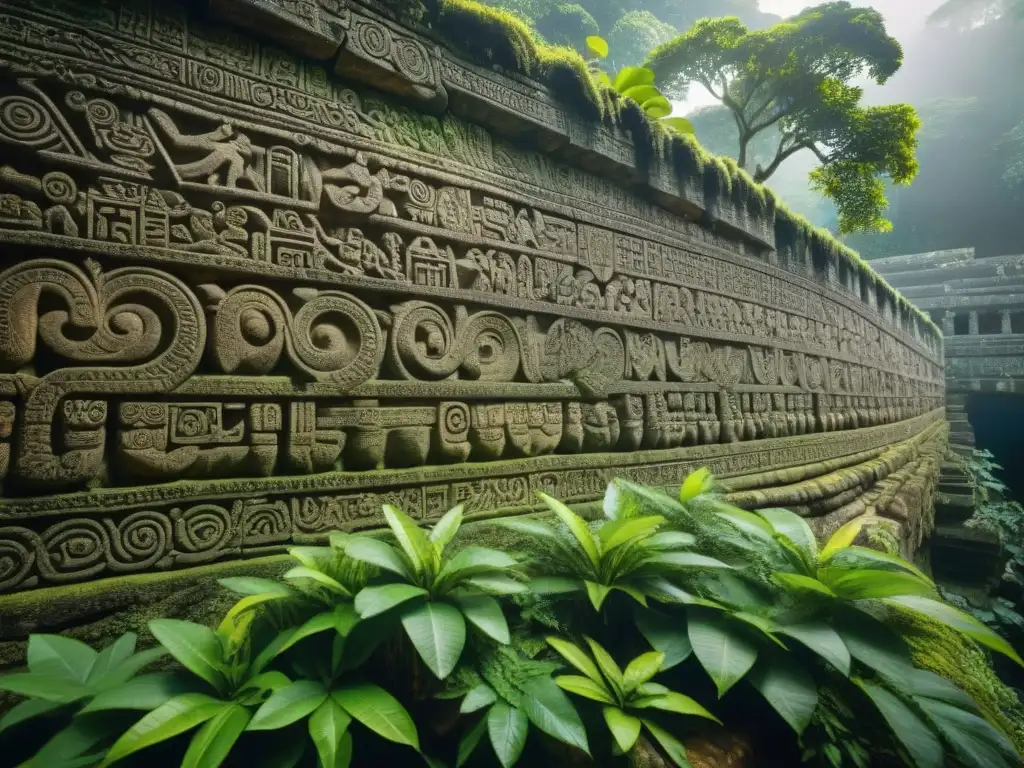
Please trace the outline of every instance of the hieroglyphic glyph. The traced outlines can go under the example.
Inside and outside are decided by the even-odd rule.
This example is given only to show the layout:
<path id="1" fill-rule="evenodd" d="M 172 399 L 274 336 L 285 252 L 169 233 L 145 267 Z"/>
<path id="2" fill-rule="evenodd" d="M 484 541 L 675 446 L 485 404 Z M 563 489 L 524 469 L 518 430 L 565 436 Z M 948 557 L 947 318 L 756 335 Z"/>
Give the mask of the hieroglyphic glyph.
<path id="1" fill-rule="evenodd" d="M 533 491 L 550 488 L 576 501 L 594 498 L 616 470 L 665 485 L 702 460 L 732 475 L 850 455 L 911 437 L 934 422 L 943 397 L 940 342 L 834 282 L 773 264 L 763 244 L 705 229 L 606 179 L 539 153 L 513 147 L 448 112 L 433 117 L 347 82 L 341 57 L 337 74 L 170 2 L 0 1 L 0 510 L 0 589 L 11 590 L 146 569 L 181 567 L 323 537 L 332 527 L 372 525 L 381 501 L 392 501 L 424 520 L 463 500 L 473 511 L 529 509 Z M 436 111 L 447 67 L 417 36 L 336 1 L 330 22 L 349 57 L 366 57 L 385 45 L 384 62 Z"/>

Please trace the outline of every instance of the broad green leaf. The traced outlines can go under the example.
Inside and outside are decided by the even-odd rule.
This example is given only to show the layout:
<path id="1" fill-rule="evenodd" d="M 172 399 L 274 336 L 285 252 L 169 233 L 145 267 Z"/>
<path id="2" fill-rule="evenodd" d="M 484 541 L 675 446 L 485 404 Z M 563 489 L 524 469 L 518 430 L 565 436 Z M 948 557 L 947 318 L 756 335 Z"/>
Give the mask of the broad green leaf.
<path id="1" fill-rule="evenodd" d="M 680 134 L 688 134 L 693 135 L 695 132 L 694 127 L 688 119 L 681 117 L 669 117 L 661 119 L 661 124 L 673 131 Z"/>
<path id="2" fill-rule="evenodd" d="M 308 680 L 298 680 L 290 685 L 274 692 L 257 710 L 248 726 L 248 730 L 275 730 L 291 724 L 309 715 L 322 704 L 329 694 L 319 682 Z"/>
<path id="3" fill-rule="evenodd" d="M 802 734 L 810 722 L 815 708 L 818 702 L 818 691 L 814 679 L 807 670 L 787 654 L 781 653 L 774 653 L 761 660 L 747 677 L 751 683 L 798 735 Z"/>
<path id="4" fill-rule="evenodd" d="M 650 610 L 637 609 L 634 614 L 634 619 L 638 629 L 654 649 L 662 653 L 664 657 L 660 670 L 667 670 L 682 662 L 692 654 L 692 646 L 687 634 L 685 618 L 670 617 Z"/>
<path id="5" fill-rule="evenodd" d="M 217 691 L 226 692 L 227 687 L 226 668 L 223 659 L 223 648 L 220 638 L 215 631 L 208 627 L 190 622 L 172 619 L 156 619 L 150 621 L 148 625 L 151 632 L 176 660 L 199 677 L 212 685 Z"/>
<path id="6" fill-rule="evenodd" d="M 539 520 L 528 517 L 506 518 L 495 522 L 496 525 L 530 537 L 549 539 L 553 539 L 557 538 L 557 532 L 549 525 Z"/>
<path id="7" fill-rule="evenodd" d="M 602 710 L 605 721 L 608 726 L 619 749 L 623 753 L 628 752 L 634 745 L 638 738 L 642 724 L 640 719 L 628 714 L 618 707 L 612 706 L 605 706 Z"/>
<path id="8" fill-rule="evenodd" d="M 306 638 L 326 631 L 335 630 L 339 635 L 346 636 L 358 622 L 359 618 L 351 604 L 345 603 L 335 607 L 333 611 L 326 611 L 315 615 L 299 626 L 282 632 L 260 652 L 250 669 L 251 673 L 258 673 L 272 660 Z"/>
<path id="9" fill-rule="evenodd" d="M 529 591 L 538 594 L 565 594 L 575 592 L 583 589 L 583 583 L 580 579 L 575 579 L 556 577 L 540 577 L 529 581 Z"/>
<path id="10" fill-rule="evenodd" d="M 774 530 L 767 520 L 756 514 L 730 505 L 721 504 L 716 507 L 716 516 L 730 523 L 734 528 L 747 535 L 765 542 L 774 541 Z"/>
<path id="11" fill-rule="evenodd" d="M 608 552 L 636 538 L 650 535 L 666 520 L 661 516 L 649 516 L 637 518 L 613 520 L 604 523 L 598 530 L 597 534 L 603 552 Z"/>
<path id="12" fill-rule="evenodd" d="M 62 707 L 64 703 L 42 699 L 32 698 L 20 702 L 10 709 L 0 720 L 0 733 L 18 724 L 38 716 L 52 712 Z"/>
<path id="13" fill-rule="evenodd" d="M 851 658 L 850 652 L 837 632 L 824 621 L 809 621 L 801 623 L 778 625 L 778 633 L 794 638 L 826 660 L 844 675 L 848 676 L 850 672 Z"/>
<path id="14" fill-rule="evenodd" d="M 819 561 L 823 564 L 828 562 L 831 557 L 840 551 L 850 547 L 863 528 L 865 523 L 864 517 L 862 516 L 849 521 L 834 532 L 820 553 Z"/>
<path id="15" fill-rule="evenodd" d="M 474 587 L 490 594 L 503 595 L 516 594 L 532 590 L 532 583 L 528 585 L 510 576 L 502 574 L 485 574 L 467 579 L 465 585 Z"/>
<path id="16" fill-rule="evenodd" d="M 688 502 L 699 495 L 708 491 L 713 486 L 713 478 L 710 471 L 707 467 L 701 467 L 688 475 L 680 487 L 679 500 L 684 503 Z M 659 92 L 655 88 L 652 95 L 657 95 Z"/>
<path id="17" fill-rule="evenodd" d="M 348 714 L 368 728 L 384 738 L 394 742 L 407 745 L 419 751 L 419 741 L 415 725 L 409 714 L 396 699 L 383 689 L 370 683 L 346 684 L 331 693 L 332 697 Z"/>
<path id="18" fill-rule="evenodd" d="M 881 686 L 855 677 L 853 681 L 868 695 L 889 726 L 891 730 L 910 755 L 916 768 L 929 768 L 945 765 L 944 748 L 940 740 L 928 725 L 910 706 Z"/>
<path id="19" fill-rule="evenodd" d="M 285 596 L 294 596 L 295 592 L 285 584 L 272 579 L 253 577 L 230 577 L 217 580 L 218 583 L 231 591 L 243 596 L 247 596 L 277 592 Z"/>
<path id="20" fill-rule="evenodd" d="M 757 657 L 757 647 L 737 624 L 731 622 L 723 615 L 707 609 L 690 609 L 688 616 L 688 634 L 695 654 L 703 667 L 715 683 L 720 698 L 751 669 Z"/>
<path id="21" fill-rule="evenodd" d="M 335 554 L 333 550 L 329 547 L 299 546 L 294 546 L 287 549 L 288 554 L 300 564 L 314 570 L 320 571 L 324 570 L 324 560 L 333 558 Z"/>
<path id="22" fill-rule="evenodd" d="M 591 35 L 586 38 L 586 44 L 590 52 L 597 58 L 604 58 L 608 56 L 609 48 L 607 41 L 602 37 L 595 35 Z"/>
<path id="23" fill-rule="evenodd" d="M 92 693 L 92 689 L 81 683 L 69 679 L 62 674 L 46 674 L 29 672 L 7 674 L 0 676 L 0 690 L 61 704 L 68 703 L 78 700 Z"/>
<path id="24" fill-rule="evenodd" d="M 629 694 L 642 684 L 652 679 L 663 667 L 665 659 L 665 654 L 657 651 L 653 651 L 642 654 L 631 661 L 627 666 L 624 673 L 624 691 Z"/>
<path id="25" fill-rule="evenodd" d="M 624 692 L 624 678 L 623 673 L 610 654 L 604 647 L 589 637 L 585 637 L 594 659 L 609 686 L 620 700 Z"/>
<path id="26" fill-rule="evenodd" d="M 280 671 L 274 670 L 258 674 L 250 678 L 240 687 L 233 700 L 243 705 L 261 705 L 272 694 L 292 684 L 291 680 Z"/>
<path id="27" fill-rule="evenodd" d="M 614 79 L 613 84 L 614 89 L 619 93 L 639 85 L 649 85 L 654 83 L 655 79 L 655 73 L 651 69 L 640 66 L 627 66 L 619 70 Z"/>
<path id="28" fill-rule="evenodd" d="M 628 584 L 620 583 L 611 588 L 628 595 L 641 605 L 643 607 L 648 607 L 647 595 L 637 587 L 631 586 Z"/>
<path id="29" fill-rule="evenodd" d="M 547 637 L 546 641 L 552 648 L 576 669 L 599 685 L 604 686 L 604 680 L 596 664 L 579 646 L 565 640 L 555 637 Z"/>
<path id="30" fill-rule="evenodd" d="M 788 510 L 775 508 L 757 510 L 757 513 L 771 525 L 776 534 L 783 536 L 798 549 L 806 561 L 808 567 L 813 568 L 817 562 L 818 552 L 816 539 L 806 520 L 798 515 Z"/>
<path id="31" fill-rule="evenodd" d="M 429 536 L 439 555 L 441 554 L 457 533 L 462 523 L 464 511 L 464 504 L 458 504 L 447 512 L 433 527 Z"/>
<path id="32" fill-rule="evenodd" d="M 29 638 L 27 653 L 27 665 L 30 672 L 47 675 L 62 676 L 72 681 L 86 683 L 93 664 L 98 656 L 97 652 L 81 641 L 59 635 L 33 634 Z"/>
<path id="33" fill-rule="evenodd" d="M 225 615 L 218 627 L 217 632 L 236 641 L 241 639 L 237 633 L 244 633 L 248 625 L 240 621 L 240 617 L 264 603 L 288 598 L 289 596 L 274 592 L 261 593 L 263 594 L 245 596 L 235 604 Z"/>
<path id="34" fill-rule="evenodd" d="M 637 698 L 631 702 L 631 706 L 641 709 L 651 708 L 680 714 L 698 716 L 721 723 L 716 717 L 694 699 L 679 692 L 667 691 Z"/>
<path id="35" fill-rule="evenodd" d="M 126 632 L 97 655 L 90 668 L 86 682 L 92 686 L 99 685 L 105 676 L 130 659 L 135 652 L 137 637 L 133 632 Z"/>
<path id="36" fill-rule="evenodd" d="M 965 710 L 981 715 L 981 711 L 972 697 L 949 680 L 934 673 L 924 670 L 916 669 L 901 680 L 906 691 L 916 697 L 924 697 L 944 702 Z"/>
<path id="37" fill-rule="evenodd" d="M 118 686 L 102 692 L 92 698 L 80 712 L 85 713 L 103 710 L 140 710 L 147 711 L 154 710 L 168 701 L 185 693 L 196 692 L 197 681 L 173 672 L 159 672 L 134 678 Z"/>
<path id="38" fill-rule="evenodd" d="M 482 738 L 487 731 L 488 717 L 485 715 L 468 731 L 460 738 L 457 749 L 456 768 L 459 768 L 466 763 L 479 744 Z"/>
<path id="39" fill-rule="evenodd" d="M 641 104 L 652 98 L 661 95 L 656 86 L 650 84 L 645 85 L 639 85 L 633 86 L 619 93 L 622 97 L 631 99 Z M 688 500 L 680 498 L 681 502 Z"/>
<path id="40" fill-rule="evenodd" d="M 687 755 L 685 747 L 681 741 L 671 734 L 663 729 L 655 723 L 647 719 L 643 719 L 642 722 L 644 726 L 651 734 L 669 757 L 678 768 L 691 768 L 690 764 L 686 756 Z"/>
<path id="41" fill-rule="evenodd" d="M 876 599 L 908 595 L 920 595 L 934 598 L 937 594 L 932 583 L 923 581 L 908 573 L 878 570 L 854 570 L 830 568 L 821 568 L 818 572 L 818 579 L 838 596 L 847 600 Z"/>
<path id="42" fill-rule="evenodd" d="M 501 644 L 508 644 L 510 640 L 508 625 L 500 604 L 496 599 L 488 595 L 454 595 L 453 599 L 465 618 L 478 629 Z"/>
<path id="43" fill-rule="evenodd" d="M 466 694 L 460 706 L 460 714 L 469 714 L 492 704 L 496 701 L 497 695 L 493 689 L 485 683 L 481 683 Z"/>
<path id="44" fill-rule="evenodd" d="M 490 709 L 486 717 L 488 733 L 496 755 L 503 768 L 511 768 L 516 762 L 521 754 L 526 742 L 529 721 L 525 714 L 520 710 L 499 699 Z"/>
<path id="45" fill-rule="evenodd" d="M 137 722 L 116 741 L 107 754 L 100 767 L 103 768 L 133 753 L 188 731 L 212 718 L 225 708 L 235 706 L 231 703 L 218 700 L 204 694 L 188 693 L 174 698 L 147 714 Z"/>
<path id="46" fill-rule="evenodd" d="M 741 611 L 732 613 L 732 617 L 756 629 L 769 640 L 784 649 L 788 650 L 786 645 L 775 635 L 778 630 L 778 626 L 770 618 Z"/>
<path id="47" fill-rule="evenodd" d="M 589 580 L 584 580 L 583 584 L 589 600 L 595 611 L 600 611 L 608 595 L 611 591 L 611 587 Z"/>
<path id="48" fill-rule="evenodd" d="M 397 541 L 413 566 L 415 573 L 419 574 L 424 573 L 435 574 L 439 558 L 428 535 L 413 519 L 397 508 L 386 503 L 383 507 L 384 515 Z"/>
<path id="49" fill-rule="evenodd" d="M 914 595 L 902 595 L 902 596 L 886 598 L 884 602 L 901 606 L 934 619 L 956 630 L 975 641 L 1012 659 L 1023 667 L 1024 661 L 1006 640 L 973 617 L 945 603 L 925 597 Z"/>
<path id="50" fill-rule="evenodd" d="M 878 570 L 897 570 L 910 573 L 931 584 L 933 582 L 927 575 L 912 564 L 901 558 L 887 553 L 858 546 L 850 546 L 834 554 L 828 564 L 833 567 L 860 568 L 868 568 Z"/>
<path id="51" fill-rule="evenodd" d="M 66 766 L 91 766 L 96 764 L 105 751 L 99 746 L 123 730 L 123 724 L 117 720 L 103 715 L 84 715 L 73 719 L 70 723 L 51 737 L 36 753 L 26 765 L 32 768 L 66 768 Z"/>
<path id="52" fill-rule="evenodd" d="M 694 568 L 727 569 L 733 569 L 729 564 L 715 558 L 691 552 L 661 552 L 649 558 L 646 562 L 653 565 L 666 566 L 682 569 Z"/>
<path id="53" fill-rule="evenodd" d="M 835 617 L 833 625 L 854 659 L 898 685 L 913 669 L 909 651 L 903 639 L 891 629 L 867 614 L 857 610 L 845 612 Z"/>
<path id="54" fill-rule="evenodd" d="M 331 697 L 327 697 L 311 715 L 308 722 L 308 729 L 320 760 L 320 768 L 341 768 L 348 765 L 351 755 L 351 746 L 346 760 L 343 747 L 352 717 Z"/>
<path id="55" fill-rule="evenodd" d="M 349 590 L 343 585 L 328 575 L 320 571 L 301 565 L 292 568 L 283 575 L 284 579 L 296 580 L 301 579 L 307 579 L 325 588 L 329 591 L 346 598 L 351 598 L 352 596 Z"/>
<path id="56" fill-rule="evenodd" d="M 650 98 L 643 102 L 641 106 L 646 115 L 653 120 L 659 120 L 668 116 L 673 112 L 673 107 L 666 97 L 660 94 Z"/>
<path id="57" fill-rule="evenodd" d="M 90 678 L 90 685 L 105 689 L 109 687 L 121 685 L 129 680 L 142 670 L 168 654 L 167 650 L 161 646 L 156 647 L 137 652 L 94 681 Z"/>
<path id="58" fill-rule="evenodd" d="M 483 547 L 469 546 L 458 551 L 443 567 L 437 577 L 435 585 L 435 594 L 445 591 L 455 586 L 461 581 L 473 577 L 484 575 L 490 575 L 516 566 L 518 562 L 515 558 L 502 551 Z"/>
<path id="59" fill-rule="evenodd" d="M 566 526 L 580 545 L 592 565 L 597 570 L 600 566 L 601 558 L 598 544 L 585 521 L 560 501 L 539 491 L 538 495 L 544 502 L 559 518 Z"/>
<path id="60" fill-rule="evenodd" d="M 923 697 L 916 700 L 926 717 L 952 747 L 964 765 L 979 768 L 1008 768 L 1020 766 L 1021 762 L 1019 755 L 1003 734 L 985 720 L 971 713 L 946 703 Z"/>
<path id="61" fill-rule="evenodd" d="M 362 618 L 369 618 L 383 613 L 399 605 L 404 604 L 413 599 L 426 597 L 429 593 L 425 589 L 409 584 L 396 583 L 369 587 L 365 587 L 356 595 L 354 606 Z"/>
<path id="62" fill-rule="evenodd" d="M 414 573 L 409 563 L 402 553 L 388 543 L 367 535 L 351 536 L 345 544 L 345 554 L 351 558 L 377 567 L 395 574 L 410 582 L 414 580 Z"/>
<path id="63" fill-rule="evenodd" d="M 228 755 L 249 722 L 251 716 L 249 710 L 237 704 L 229 704 L 205 723 L 193 737 L 180 768 L 218 768 Z"/>
<path id="64" fill-rule="evenodd" d="M 645 547 L 651 550 L 669 550 L 680 549 L 695 545 L 697 540 L 693 534 L 677 531 L 663 531 L 652 535 L 645 539 L 643 543 Z"/>
<path id="65" fill-rule="evenodd" d="M 607 688 L 605 684 L 596 682 L 587 677 L 576 675 L 565 675 L 554 678 L 555 683 L 563 690 L 600 702 L 610 704 L 616 704 L 614 696 Z"/>
<path id="66" fill-rule="evenodd" d="M 440 679 L 446 678 L 455 667 L 465 645 L 466 631 L 465 621 L 462 614 L 455 606 L 440 602 L 426 602 L 404 612 L 401 621 L 410 640 L 429 669 Z"/>
<path id="67" fill-rule="evenodd" d="M 788 591 L 798 596 L 813 595 L 835 598 L 837 596 L 827 586 L 817 579 L 805 575 L 779 572 L 771 574 L 775 580 Z"/>
<path id="68" fill-rule="evenodd" d="M 524 684 L 522 690 L 521 709 L 536 727 L 554 738 L 577 748 L 589 755 L 589 746 L 585 729 L 578 713 L 572 703 L 554 680 L 548 677 L 536 677 Z"/>

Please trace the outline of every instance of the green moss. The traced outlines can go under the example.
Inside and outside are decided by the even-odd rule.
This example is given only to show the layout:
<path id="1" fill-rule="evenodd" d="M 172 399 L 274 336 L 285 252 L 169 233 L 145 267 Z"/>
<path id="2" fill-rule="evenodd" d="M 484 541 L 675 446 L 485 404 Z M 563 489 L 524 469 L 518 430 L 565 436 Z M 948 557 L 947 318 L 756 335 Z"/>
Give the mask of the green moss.
<path id="1" fill-rule="evenodd" d="M 894 615 L 901 631 L 908 643 L 915 665 L 945 677 L 963 689 L 973 698 L 989 721 L 1006 733 L 1020 754 L 1024 757 L 1024 708 L 1014 691 L 1000 681 L 982 649 L 959 633 L 943 624 L 907 611 L 900 611 Z"/>

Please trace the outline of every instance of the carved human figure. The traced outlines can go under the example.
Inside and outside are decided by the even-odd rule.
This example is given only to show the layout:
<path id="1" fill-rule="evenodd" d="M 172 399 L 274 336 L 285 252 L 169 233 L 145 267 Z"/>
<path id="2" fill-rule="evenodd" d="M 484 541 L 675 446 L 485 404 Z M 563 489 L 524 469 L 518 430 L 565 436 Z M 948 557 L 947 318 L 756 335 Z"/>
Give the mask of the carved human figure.
<path id="1" fill-rule="evenodd" d="M 175 163 L 175 171 L 183 180 L 202 179 L 205 184 L 237 187 L 256 153 L 263 152 L 261 148 L 255 147 L 247 135 L 236 130 L 232 124 L 225 123 L 206 133 L 186 134 L 180 132 L 172 118 L 160 109 L 154 107 L 149 110 L 149 116 L 160 128 L 174 149 L 189 154 L 202 156 L 187 162 Z M 225 176 L 221 182 L 221 173 Z"/>

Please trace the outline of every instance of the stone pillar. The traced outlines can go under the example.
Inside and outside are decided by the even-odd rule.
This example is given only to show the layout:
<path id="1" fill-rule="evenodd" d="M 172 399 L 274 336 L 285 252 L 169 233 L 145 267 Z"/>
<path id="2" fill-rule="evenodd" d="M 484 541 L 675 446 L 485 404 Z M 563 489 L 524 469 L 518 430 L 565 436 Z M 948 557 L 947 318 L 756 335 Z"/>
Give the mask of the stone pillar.
<path id="1" fill-rule="evenodd" d="M 943 314 L 942 323 L 943 335 L 950 336 L 954 335 L 955 329 L 955 319 L 956 313 L 948 310 Z"/>
<path id="2" fill-rule="evenodd" d="M 979 315 L 978 311 L 971 311 L 969 314 L 969 335 L 977 335 L 979 332 Z"/>
<path id="3" fill-rule="evenodd" d="M 1008 334 L 1012 333 L 1011 314 L 1009 310 L 1003 310 L 1001 313 L 1001 334 Z"/>

